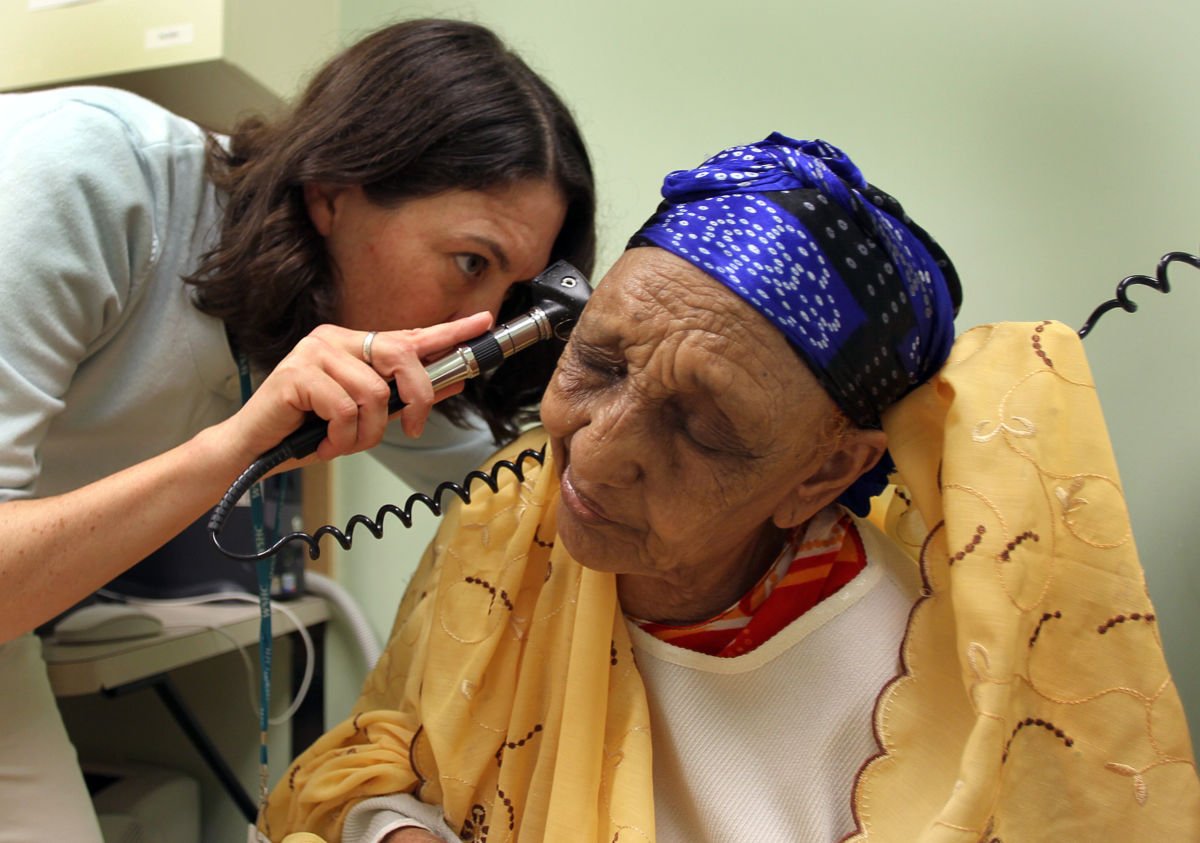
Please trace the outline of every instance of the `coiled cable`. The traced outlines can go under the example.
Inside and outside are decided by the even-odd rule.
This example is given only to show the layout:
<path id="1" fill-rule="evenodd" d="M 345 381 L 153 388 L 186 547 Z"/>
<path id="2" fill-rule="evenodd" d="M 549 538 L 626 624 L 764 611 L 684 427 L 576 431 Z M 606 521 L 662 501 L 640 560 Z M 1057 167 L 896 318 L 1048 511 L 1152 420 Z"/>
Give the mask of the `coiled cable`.
<path id="1" fill-rule="evenodd" d="M 437 486 L 432 496 L 420 492 L 412 493 L 402 507 L 387 503 L 379 509 L 373 519 L 363 514 L 356 514 L 348 521 L 344 531 L 332 525 L 324 525 L 311 534 L 299 530 L 283 536 L 261 552 L 243 553 L 228 549 L 220 543 L 219 533 L 224 520 L 223 514 L 233 502 L 223 501 L 219 516 L 217 510 L 207 526 L 216 546 L 225 556 L 244 561 L 257 561 L 274 556 L 286 545 L 293 542 L 302 542 L 307 546 L 310 560 L 320 556 L 320 540 L 328 534 L 345 550 L 351 550 L 355 528 L 360 524 L 377 539 L 383 538 L 385 517 L 391 515 L 399 519 L 406 528 L 411 527 L 415 505 L 421 503 L 435 516 L 440 516 L 444 510 L 442 500 L 444 493 L 451 493 L 464 503 L 469 504 L 471 500 L 471 484 L 475 479 L 483 482 L 493 494 L 499 490 L 499 474 L 502 469 L 509 471 L 522 483 L 525 479 L 523 463 L 530 458 L 540 465 L 544 463 L 546 445 L 538 449 L 524 449 L 512 460 L 497 460 L 488 471 L 474 470 L 468 473 L 461 484 L 446 480 Z M 255 470 L 256 463 L 244 472 L 243 477 Z"/>

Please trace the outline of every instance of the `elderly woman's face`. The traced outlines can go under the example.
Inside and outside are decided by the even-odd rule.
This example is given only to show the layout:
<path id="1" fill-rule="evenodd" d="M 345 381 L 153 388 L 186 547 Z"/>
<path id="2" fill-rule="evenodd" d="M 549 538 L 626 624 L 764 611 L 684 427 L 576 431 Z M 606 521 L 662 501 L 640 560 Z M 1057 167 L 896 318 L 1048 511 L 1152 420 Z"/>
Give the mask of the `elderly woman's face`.
<path id="1" fill-rule="evenodd" d="M 657 248 L 636 248 L 625 253 L 601 283 L 577 325 L 542 404 L 542 415 L 562 477 L 558 525 L 559 536 L 578 562 L 598 570 L 649 577 L 698 599 L 741 575 L 768 532 L 803 522 L 840 492 L 824 488 L 822 480 L 841 418 L 832 402 L 777 330 L 734 294 L 685 261 Z"/>

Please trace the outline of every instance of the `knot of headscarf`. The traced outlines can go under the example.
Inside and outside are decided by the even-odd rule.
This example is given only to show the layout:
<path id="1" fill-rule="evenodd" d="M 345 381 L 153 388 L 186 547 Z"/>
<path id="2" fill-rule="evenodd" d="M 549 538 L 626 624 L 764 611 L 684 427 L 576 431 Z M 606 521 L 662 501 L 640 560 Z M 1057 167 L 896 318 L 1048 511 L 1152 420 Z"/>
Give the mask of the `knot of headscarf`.
<path id="1" fill-rule="evenodd" d="M 728 148 L 692 170 L 673 171 L 664 179 L 660 209 L 630 241 L 629 246 L 655 245 L 688 260 L 747 301 L 783 333 L 844 413 L 860 427 L 879 427 L 883 410 L 941 369 L 954 338 L 953 320 L 962 297 L 955 269 L 939 246 L 905 214 L 898 201 L 867 182 L 858 167 L 841 150 L 822 140 L 796 140 L 775 132 L 760 143 Z M 891 462 L 887 457 L 842 498 L 853 511 L 864 514 L 870 498 L 884 487 Z"/>

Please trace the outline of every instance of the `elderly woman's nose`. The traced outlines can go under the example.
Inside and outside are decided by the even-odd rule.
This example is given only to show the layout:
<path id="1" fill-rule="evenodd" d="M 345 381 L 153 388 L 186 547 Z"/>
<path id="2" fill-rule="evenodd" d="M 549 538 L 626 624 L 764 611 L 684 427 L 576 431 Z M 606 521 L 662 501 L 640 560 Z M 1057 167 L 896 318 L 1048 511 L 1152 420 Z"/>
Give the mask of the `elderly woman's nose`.
<path id="1" fill-rule="evenodd" d="M 651 444 L 645 434 L 647 430 L 644 415 L 624 402 L 616 400 L 600 403 L 593 403 L 585 421 L 572 438 L 571 449 L 571 460 L 587 473 L 592 480 L 613 485 L 628 485 L 637 481 L 642 475 L 642 466 Z"/>

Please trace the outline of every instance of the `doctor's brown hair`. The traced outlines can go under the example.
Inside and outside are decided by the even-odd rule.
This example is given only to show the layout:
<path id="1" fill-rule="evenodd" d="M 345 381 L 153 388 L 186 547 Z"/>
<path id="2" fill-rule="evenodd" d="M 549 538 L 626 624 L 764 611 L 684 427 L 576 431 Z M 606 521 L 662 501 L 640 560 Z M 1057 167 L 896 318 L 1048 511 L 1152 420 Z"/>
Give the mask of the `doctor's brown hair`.
<path id="1" fill-rule="evenodd" d="M 582 137 L 567 107 L 549 86 L 487 28 L 462 21 L 423 19 L 398 23 L 376 31 L 338 55 L 319 70 L 294 108 L 276 122 L 253 117 L 240 123 L 226 142 L 210 137 L 208 171 L 226 202 L 219 241 L 187 281 L 195 286 L 198 308 L 225 321 L 230 338 L 258 369 L 271 370 L 314 326 L 335 319 L 339 286 L 323 239 L 312 225 L 303 194 L 303 184 L 314 182 L 361 186 L 369 200 L 385 207 L 451 190 L 487 190 L 527 179 L 548 179 L 560 189 L 568 208 L 550 260 L 565 259 L 590 276 L 595 258 L 595 195 L 591 165 Z M 468 381 L 463 395 L 436 405 L 451 420 L 462 421 L 466 403 L 477 408 L 498 441 L 516 434 L 520 423 L 532 417 L 563 345 L 548 341 L 523 352 L 516 365 L 503 365 L 490 377 Z M 500 322 L 529 308 L 529 285 L 516 285 L 499 313 Z"/>

